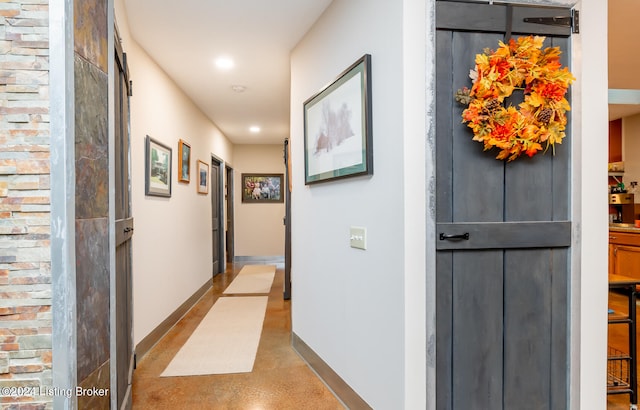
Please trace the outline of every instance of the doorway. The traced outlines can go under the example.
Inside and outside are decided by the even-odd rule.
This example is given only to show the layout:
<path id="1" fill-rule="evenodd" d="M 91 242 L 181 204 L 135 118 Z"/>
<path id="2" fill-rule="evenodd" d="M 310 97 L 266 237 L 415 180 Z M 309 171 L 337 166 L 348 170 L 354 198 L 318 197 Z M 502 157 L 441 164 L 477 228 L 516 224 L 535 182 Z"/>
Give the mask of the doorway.
<path id="1" fill-rule="evenodd" d="M 226 239 L 225 243 L 226 255 L 226 261 L 228 264 L 233 263 L 235 257 L 234 242 L 234 178 L 233 169 L 229 166 L 227 164 L 225 168 L 226 172 L 226 187 L 225 191 L 226 205 L 226 233 L 225 237 Z"/>
<path id="2" fill-rule="evenodd" d="M 557 46 L 562 52 L 562 66 L 568 63 L 571 28 L 528 23 L 527 19 L 536 20 L 548 16 L 571 16 L 571 10 L 561 8 L 527 7 L 449 2 L 437 2 L 436 61 L 436 233 L 436 392 L 437 408 L 455 409 L 466 408 L 508 409 L 513 408 L 566 408 L 569 398 L 567 368 L 569 345 L 569 295 L 571 229 L 569 200 L 571 185 L 571 150 L 569 137 L 556 152 L 508 162 L 494 159 L 496 152 L 484 152 L 482 145 L 472 140 L 471 132 L 460 120 L 464 106 L 455 100 L 455 91 L 470 84 L 469 71 L 476 55 L 487 48 L 494 49 L 507 37 L 515 38 L 532 34 L 546 36 L 544 47 Z"/>
<path id="3" fill-rule="evenodd" d="M 224 218 L 223 205 L 224 193 L 222 189 L 224 185 L 223 174 L 221 170 L 223 162 L 222 160 L 212 155 L 211 164 L 211 196 L 212 218 L 212 277 L 224 271 L 226 267 L 224 261 L 224 238 L 225 234 L 224 225 Z"/>
<path id="4" fill-rule="evenodd" d="M 291 176 L 290 151 L 289 139 L 285 139 L 284 144 L 285 179 L 285 186 L 283 190 L 281 190 L 285 196 L 285 215 L 284 219 L 285 225 L 285 272 L 283 298 L 287 300 L 291 299 L 291 233 L 291 185 L 290 180 Z"/>

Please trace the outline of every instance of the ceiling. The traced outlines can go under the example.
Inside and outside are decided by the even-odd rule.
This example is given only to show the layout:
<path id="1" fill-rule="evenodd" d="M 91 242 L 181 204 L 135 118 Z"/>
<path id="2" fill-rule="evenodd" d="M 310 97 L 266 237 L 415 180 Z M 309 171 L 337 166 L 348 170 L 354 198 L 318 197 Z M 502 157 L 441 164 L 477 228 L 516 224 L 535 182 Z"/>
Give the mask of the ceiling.
<path id="1" fill-rule="evenodd" d="M 136 40 L 158 64 L 234 144 L 281 144 L 289 135 L 290 52 L 332 1 L 329 0 L 198 0 L 124 0 L 131 32 Z M 235 67 L 227 71 L 216 68 L 215 59 L 226 55 L 235 62 Z M 258 126 L 261 130 L 257 134 L 249 131 L 250 126 Z M 243 92 L 233 91 L 233 86 L 245 87 Z"/>
<path id="2" fill-rule="evenodd" d="M 637 72 L 640 65 L 640 55 L 637 51 L 637 30 L 635 25 L 640 14 L 640 2 L 636 0 L 608 0 L 608 55 L 609 89 L 629 89 L 640 90 L 640 77 Z M 610 104 L 609 109 L 609 119 L 611 120 L 640 113 L 640 105 Z"/>
<path id="3" fill-rule="evenodd" d="M 167 0 L 124 0 L 133 37 L 234 144 L 280 144 L 289 134 L 290 52 L 333 0 L 183 0 L 179 3 Z M 609 0 L 609 88 L 640 89 L 640 77 L 637 69 L 640 65 L 640 54 L 636 49 L 636 37 L 631 31 L 640 12 L 640 2 L 636 0 Z M 609 105 L 609 119 L 640 113 L 640 105 L 616 105 Z M 216 68 L 215 60 L 223 55 L 234 59 L 235 67 L 227 71 Z M 250 126 L 258 126 L 262 130 L 257 133 L 249 132 Z M 234 91 L 233 86 L 240 86 L 245 89 L 241 92 Z"/>

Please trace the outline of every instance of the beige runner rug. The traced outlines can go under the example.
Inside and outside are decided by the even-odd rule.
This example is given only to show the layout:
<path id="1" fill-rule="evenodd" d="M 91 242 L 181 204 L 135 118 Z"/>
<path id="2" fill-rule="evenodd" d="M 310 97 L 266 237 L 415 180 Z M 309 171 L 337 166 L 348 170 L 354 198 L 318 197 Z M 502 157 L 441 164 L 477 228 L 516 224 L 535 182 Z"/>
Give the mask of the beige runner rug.
<path id="1" fill-rule="evenodd" d="M 252 372 L 253 366 L 262 330 L 268 296 L 245 296 L 243 297 L 220 297 L 216 302 L 190 337 L 161 375 L 161 377 L 238 373 Z"/>
<path id="2" fill-rule="evenodd" d="M 241 269 L 239 273 L 229 286 L 225 289 L 224 294 L 262 294 L 269 293 L 273 282 L 276 269 L 276 265 L 246 265 Z"/>

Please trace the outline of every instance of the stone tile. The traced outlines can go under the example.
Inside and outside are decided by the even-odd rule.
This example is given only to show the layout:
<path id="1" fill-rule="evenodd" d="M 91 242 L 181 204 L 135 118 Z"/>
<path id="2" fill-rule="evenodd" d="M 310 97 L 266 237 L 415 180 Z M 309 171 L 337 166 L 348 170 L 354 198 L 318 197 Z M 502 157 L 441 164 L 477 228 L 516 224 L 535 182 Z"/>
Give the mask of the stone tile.
<path id="1" fill-rule="evenodd" d="M 107 126 L 108 116 L 108 78 L 107 74 L 99 70 L 94 66 L 76 55 L 74 66 L 75 78 L 76 124 L 76 141 L 78 141 L 100 146 L 106 146 L 108 142 Z"/>
<path id="2" fill-rule="evenodd" d="M 84 380 L 79 383 L 79 387 L 83 388 L 82 392 L 89 392 L 78 396 L 78 409 L 110 409 L 110 363 L 107 361 Z"/>
<path id="3" fill-rule="evenodd" d="M 76 221 L 76 256 L 77 320 L 78 380 L 83 380 L 109 359 L 109 333 L 110 291 L 109 260 L 108 224 L 107 217 L 99 219 L 83 220 Z"/>
<path id="4" fill-rule="evenodd" d="M 108 79 L 105 73 L 80 58 L 76 57 L 75 64 L 76 118 L 75 130 L 76 136 L 76 215 L 77 219 L 108 217 L 108 185 L 109 179 L 108 156 L 108 133 L 107 129 L 108 113 Z"/>
<path id="5" fill-rule="evenodd" d="M 105 0 L 74 0 L 75 26 L 74 34 L 75 46 L 75 51 L 86 59 L 102 69 L 102 71 L 107 72 L 107 58 L 109 54 L 107 50 L 107 6 L 108 2 Z"/>

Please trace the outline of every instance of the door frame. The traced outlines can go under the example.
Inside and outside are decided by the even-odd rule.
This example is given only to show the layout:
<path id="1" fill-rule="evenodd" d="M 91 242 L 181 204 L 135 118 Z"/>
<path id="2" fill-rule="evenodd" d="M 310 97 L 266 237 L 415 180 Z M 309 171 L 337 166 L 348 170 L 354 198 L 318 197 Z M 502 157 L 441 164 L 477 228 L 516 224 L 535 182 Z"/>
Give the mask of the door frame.
<path id="1" fill-rule="evenodd" d="M 225 233 L 226 244 L 225 248 L 226 252 L 225 263 L 233 263 L 235 255 L 234 240 L 234 171 L 232 167 L 227 164 L 225 166 L 225 174 L 226 178 L 225 185 L 226 206 L 225 210 L 226 216 L 226 235 Z"/>
<path id="2" fill-rule="evenodd" d="M 225 230 L 224 228 L 226 215 L 224 207 L 224 193 L 225 161 L 219 157 L 212 153 L 210 162 L 211 166 L 217 165 L 219 169 L 218 176 L 217 206 L 219 207 L 218 230 L 218 247 L 219 263 L 218 272 L 212 272 L 212 276 L 222 273 L 226 270 L 225 241 Z M 211 191 L 211 208 L 213 213 L 214 200 L 213 189 Z"/>
<path id="3" fill-rule="evenodd" d="M 285 188 L 280 191 L 285 195 L 285 215 L 284 219 L 285 227 L 285 250 L 284 285 L 283 298 L 287 300 L 291 299 L 292 294 L 291 287 L 291 268 L 292 250 L 291 237 L 292 233 L 291 206 L 291 193 L 290 189 L 291 185 L 290 143 L 288 137 L 284 142 L 285 181 L 284 179 Z"/>

